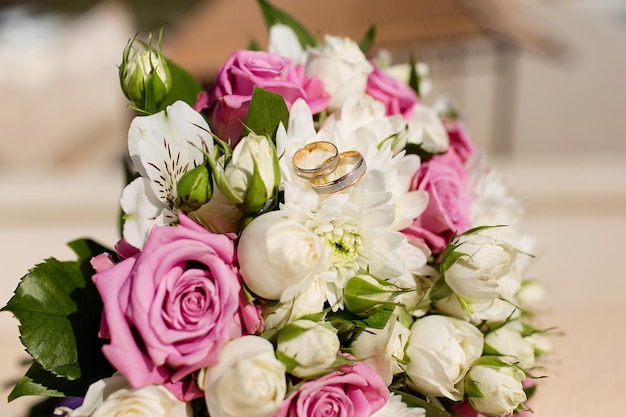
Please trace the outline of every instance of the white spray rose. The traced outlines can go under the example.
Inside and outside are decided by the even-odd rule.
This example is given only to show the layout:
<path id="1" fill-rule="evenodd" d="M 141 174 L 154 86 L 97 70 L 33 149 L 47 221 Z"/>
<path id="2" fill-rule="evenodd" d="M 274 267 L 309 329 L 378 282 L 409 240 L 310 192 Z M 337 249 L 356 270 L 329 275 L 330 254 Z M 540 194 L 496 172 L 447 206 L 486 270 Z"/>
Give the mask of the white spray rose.
<path id="1" fill-rule="evenodd" d="M 286 387 L 285 366 L 276 359 L 272 344 L 267 340 L 257 336 L 244 336 L 227 343 L 221 351 L 219 361 L 215 366 L 205 369 L 204 373 L 199 375 L 199 385 L 204 388 L 206 401 L 209 413 L 213 417 L 269 417 L 274 415 L 286 395 Z"/>
<path id="2" fill-rule="evenodd" d="M 367 329 L 358 335 L 350 346 L 356 357 L 363 358 L 364 362 L 377 371 L 387 385 L 391 384 L 394 374 L 403 372 L 399 364 L 403 360 L 405 347 L 411 334 L 410 330 L 404 326 L 398 321 L 397 316 L 392 316 L 388 321 L 384 329 Z"/>
<path id="3" fill-rule="evenodd" d="M 326 299 L 326 284 L 318 277 L 313 280 L 310 286 L 304 290 L 291 300 L 278 304 L 276 307 L 266 310 L 266 315 L 264 319 L 265 326 L 265 330 L 281 327 L 304 316 L 312 314 L 316 314 L 323 310 Z"/>
<path id="4" fill-rule="evenodd" d="M 305 378 L 317 375 L 328 371 L 336 359 L 340 346 L 340 342 L 335 331 L 311 320 L 297 320 L 289 324 L 279 331 L 277 338 L 277 354 L 285 357 L 297 364 L 293 369 L 289 369 L 290 373 L 301 378 Z"/>
<path id="5" fill-rule="evenodd" d="M 418 407 L 408 407 L 406 403 L 403 402 L 400 395 L 391 393 L 386 404 L 381 409 L 374 413 L 371 417 L 426 417 L 426 413 L 425 409 Z"/>
<path id="6" fill-rule="evenodd" d="M 266 299 L 287 301 L 297 295 L 299 291 L 307 288 L 315 277 L 318 268 L 326 256 L 325 247 L 318 236 L 301 224 L 291 219 L 283 211 L 274 211 L 257 216 L 244 230 L 240 238 L 237 252 L 240 265 L 240 272 L 246 285 L 256 294 Z"/>
<path id="7" fill-rule="evenodd" d="M 466 393 L 471 404 L 477 411 L 489 417 L 497 417 L 512 414 L 527 398 L 522 383 L 525 379 L 525 375 L 522 370 L 514 366 L 510 366 L 504 363 L 499 364 L 491 364 L 490 361 L 484 364 L 479 364 L 473 367 L 467 375 L 465 385 L 466 389 Z"/>
<path id="8" fill-rule="evenodd" d="M 507 324 L 493 331 L 486 334 L 485 339 L 485 343 L 486 349 L 490 349 L 493 353 L 510 358 L 513 362 L 517 362 L 522 369 L 529 369 L 533 366 L 535 361 L 534 348 L 532 341 L 521 335 L 522 327 L 521 322 L 515 321 Z"/>
<path id="9" fill-rule="evenodd" d="M 278 162 L 276 151 L 268 137 L 260 135 L 251 134 L 241 139 L 235 148 L 230 161 L 224 170 L 224 175 L 234 201 L 241 207 L 244 212 L 253 213 L 260 211 L 268 200 L 274 195 L 277 185 L 280 181 Z"/>
<path id="10" fill-rule="evenodd" d="M 354 41 L 350 39 L 326 35 L 323 44 L 318 48 L 308 50 L 308 57 L 306 65 L 306 77 L 316 77 L 324 82 L 326 92 L 332 97 L 328 107 L 330 111 L 338 110 L 349 96 L 364 93 L 368 76 L 373 71 L 373 67 Z"/>
<path id="11" fill-rule="evenodd" d="M 510 271 L 516 259 L 517 251 L 509 243 L 479 234 L 461 235 L 457 240 L 455 252 L 464 254 L 445 270 L 444 274 L 446 283 L 460 298 L 479 301 L 493 300 L 499 296 L 500 288 L 498 281 Z"/>
<path id="12" fill-rule="evenodd" d="M 483 342 L 483 334 L 474 326 L 464 321 L 446 316 L 430 315 L 416 320 L 411 329 L 411 335 L 406 347 L 405 353 L 409 361 L 405 370 L 408 377 L 408 385 L 415 390 L 429 396 L 442 396 L 457 401 L 463 397 L 463 379 L 470 367 L 482 354 Z"/>
<path id="13" fill-rule="evenodd" d="M 193 411 L 190 404 L 179 400 L 162 385 L 151 385 L 136 389 L 131 389 L 123 376 L 118 375 L 94 382 L 89 388 L 83 403 L 80 407 L 72 411 L 64 409 L 59 411 L 69 412 L 68 417 L 107 417 L 111 416 L 122 417 L 151 417 L 155 416 L 172 417 L 193 417 Z"/>

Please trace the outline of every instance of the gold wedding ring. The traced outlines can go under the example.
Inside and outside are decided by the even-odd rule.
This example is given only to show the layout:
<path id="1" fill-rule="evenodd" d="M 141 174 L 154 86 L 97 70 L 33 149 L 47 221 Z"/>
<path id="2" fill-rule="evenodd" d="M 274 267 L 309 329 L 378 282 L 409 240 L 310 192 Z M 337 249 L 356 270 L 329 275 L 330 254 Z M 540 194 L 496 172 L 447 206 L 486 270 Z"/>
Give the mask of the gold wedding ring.
<path id="1" fill-rule="evenodd" d="M 359 152 L 355 151 L 347 151 L 339 154 L 338 159 L 338 165 L 330 174 L 320 178 L 311 179 L 310 182 L 316 191 L 320 194 L 332 194 L 343 190 L 357 183 L 362 177 L 366 171 L 367 166 L 365 160 Z"/>
<path id="2" fill-rule="evenodd" d="M 302 178 L 309 180 L 315 180 L 326 176 L 330 174 L 336 169 L 339 164 L 339 156 L 337 148 L 334 144 L 324 141 L 317 141 L 306 145 L 298 150 L 293 156 L 292 161 L 296 174 Z"/>

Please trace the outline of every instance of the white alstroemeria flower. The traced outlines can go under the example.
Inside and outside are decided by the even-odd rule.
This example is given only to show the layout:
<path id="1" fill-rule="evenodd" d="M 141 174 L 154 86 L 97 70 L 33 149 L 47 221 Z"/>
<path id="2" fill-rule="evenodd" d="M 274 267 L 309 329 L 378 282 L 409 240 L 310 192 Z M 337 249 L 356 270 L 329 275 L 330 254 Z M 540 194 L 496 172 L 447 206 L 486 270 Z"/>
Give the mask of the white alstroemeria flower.
<path id="1" fill-rule="evenodd" d="M 184 102 L 179 100 L 162 111 L 153 115 L 136 117 L 132 122 L 129 130 L 128 145 L 129 153 L 134 167 L 141 176 L 128 185 L 122 194 L 121 205 L 125 215 L 124 238 L 129 244 L 142 249 L 144 240 L 153 225 L 169 225 L 176 220 L 178 210 L 176 206 L 178 181 L 187 171 L 203 163 L 205 157 L 200 149 L 210 152 L 213 147 L 213 140 L 210 134 L 210 129 L 203 117 Z"/>

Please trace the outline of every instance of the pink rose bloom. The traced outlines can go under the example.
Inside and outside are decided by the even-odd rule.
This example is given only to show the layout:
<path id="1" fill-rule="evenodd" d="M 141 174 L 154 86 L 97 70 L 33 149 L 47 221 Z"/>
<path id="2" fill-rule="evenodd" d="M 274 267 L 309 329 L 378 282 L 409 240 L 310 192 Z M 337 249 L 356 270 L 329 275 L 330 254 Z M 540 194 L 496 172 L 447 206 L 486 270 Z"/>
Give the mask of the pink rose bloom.
<path id="1" fill-rule="evenodd" d="M 444 121 L 448 134 L 450 142 L 449 149 L 455 152 L 464 164 L 476 151 L 475 147 L 471 139 L 462 124 L 457 121 Z"/>
<path id="2" fill-rule="evenodd" d="M 316 78 L 306 78 L 303 66 L 293 66 L 290 59 L 274 54 L 266 52 L 243 50 L 233 52 L 227 61 L 218 71 L 216 83 L 212 89 L 206 93 L 201 94 L 194 108 L 199 111 L 208 109 L 210 116 L 210 125 L 214 133 L 223 140 L 230 140 L 233 147 L 239 140 L 243 131 L 243 123 L 246 117 L 254 87 L 256 86 L 280 95 L 284 98 L 289 110 L 296 100 L 300 98 L 305 100 L 314 114 L 321 112 L 327 105 L 330 99 L 324 88 L 322 81 Z"/>
<path id="3" fill-rule="evenodd" d="M 429 196 L 429 200 L 426 210 L 414 221 L 412 225 L 402 231 L 410 240 L 424 241 L 435 254 L 440 253 L 445 247 L 455 232 L 459 234 L 468 230 L 470 226 L 469 211 L 472 201 L 467 189 L 467 172 L 458 156 L 453 152 L 447 152 L 446 154 L 435 156 L 422 164 L 413 179 L 410 190 L 425 190 Z"/>
<path id="4" fill-rule="evenodd" d="M 403 114 L 404 119 L 409 119 L 413 113 L 413 107 L 419 100 L 418 96 L 409 85 L 383 72 L 372 62 L 374 69 L 370 74 L 367 80 L 366 89 L 367 94 L 384 103 L 387 115 Z"/>
<path id="5" fill-rule="evenodd" d="M 221 348 L 229 339 L 245 335 L 244 327 L 258 328 L 260 321 L 256 308 L 249 312 L 250 307 L 242 296 L 241 279 L 233 263 L 235 254 L 233 235 L 212 234 L 185 216 L 179 215 L 180 225 L 154 227 L 148 237 L 142 251 L 114 265 L 102 255 L 94 258 L 91 263 L 98 272 L 92 277 L 103 301 L 103 322 L 99 336 L 110 339 L 110 344 L 103 346 L 103 352 L 109 361 L 129 382 L 134 389 L 153 384 L 165 384 L 180 400 L 190 400 L 204 395 L 190 377 L 193 372 L 216 363 Z"/>
<path id="6" fill-rule="evenodd" d="M 357 362 L 344 366 L 338 370 L 314 380 L 306 381 L 294 392 L 283 401 L 275 417 L 369 417 L 375 412 L 384 406 L 389 396 L 389 391 L 382 379 L 373 369 L 361 362 Z"/>

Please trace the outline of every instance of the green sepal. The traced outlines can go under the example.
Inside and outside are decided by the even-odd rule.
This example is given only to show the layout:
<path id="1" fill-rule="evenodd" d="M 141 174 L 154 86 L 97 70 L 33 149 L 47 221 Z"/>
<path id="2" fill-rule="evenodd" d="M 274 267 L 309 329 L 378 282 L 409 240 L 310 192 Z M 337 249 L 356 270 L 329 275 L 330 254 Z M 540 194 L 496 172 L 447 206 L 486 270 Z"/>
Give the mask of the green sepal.
<path id="1" fill-rule="evenodd" d="M 309 46 L 314 46 L 317 44 L 316 40 L 308 30 L 299 22 L 291 16 L 282 10 L 274 6 L 265 0 L 256 0 L 259 6 L 263 15 L 266 26 L 269 32 L 270 27 L 277 24 L 281 24 L 289 26 L 295 33 L 303 49 Z"/>
<path id="2" fill-rule="evenodd" d="M 425 296 L 420 301 L 416 307 L 418 309 L 426 307 L 442 299 L 446 298 L 450 296 L 455 292 L 451 289 L 445 281 L 442 275 L 435 283 L 431 288 L 429 288 Z"/>
<path id="3" fill-rule="evenodd" d="M 344 305 L 347 310 L 359 316 L 368 316 L 382 308 L 386 305 L 395 305 L 393 298 L 401 292 L 396 291 L 386 282 L 373 276 L 358 274 L 347 281 L 343 291 L 344 295 Z M 367 277 L 371 277 L 378 285 L 367 281 Z"/>
<path id="4" fill-rule="evenodd" d="M 484 396 L 478 385 L 476 381 L 474 381 L 467 373 L 464 382 L 464 392 L 467 397 L 479 398 L 483 398 Z"/>
<path id="5" fill-rule="evenodd" d="M 422 408 L 426 410 L 426 417 L 451 417 L 451 415 L 446 411 L 434 405 L 426 400 L 413 395 L 406 392 L 391 388 L 390 391 L 395 394 L 401 396 L 402 400 L 407 406 L 412 407 L 417 407 Z"/>
<path id="6" fill-rule="evenodd" d="M 281 122 L 287 128 L 289 119 L 289 112 L 283 97 L 279 95 L 255 86 L 254 88 L 244 126 L 244 136 L 252 132 L 257 135 L 264 135 L 273 139 Z"/>
<path id="7" fill-rule="evenodd" d="M 366 54 L 373 45 L 375 41 L 377 30 L 376 23 L 370 26 L 365 34 L 358 44 L 361 51 Z"/>
<path id="8" fill-rule="evenodd" d="M 288 373 L 292 373 L 294 369 L 301 365 L 298 361 L 291 357 L 286 355 L 282 352 L 278 350 L 275 353 L 278 360 L 285 365 L 287 374 Z"/>

